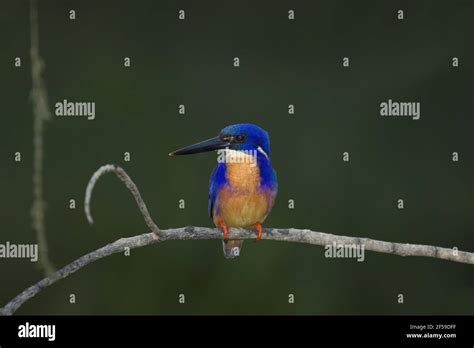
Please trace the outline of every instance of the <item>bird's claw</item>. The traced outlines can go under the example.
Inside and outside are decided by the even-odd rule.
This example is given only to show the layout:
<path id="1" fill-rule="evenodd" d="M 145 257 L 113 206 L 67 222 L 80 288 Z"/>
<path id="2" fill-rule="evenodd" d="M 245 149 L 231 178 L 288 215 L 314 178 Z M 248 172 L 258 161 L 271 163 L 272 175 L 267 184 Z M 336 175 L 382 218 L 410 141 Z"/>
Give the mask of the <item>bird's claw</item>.
<path id="1" fill-rule="evenodd" d="M 258 241 L 261 240 L 262 234 L 263 230 L 262 232 L 262 227 L 260 223 L 256 223 L 255 226 L 257 230 L 257 236 L 255 240 L 253 241 L 256 242 Z"/>
<path id="2" fill-rule="evenodd" d="M 227 226 L 223 223 L 221 223 L 218 225 L 222 228 L 223 232 L 223 237 L 224 243 L 227 243 L 228 241 L 228 230 Z"/>

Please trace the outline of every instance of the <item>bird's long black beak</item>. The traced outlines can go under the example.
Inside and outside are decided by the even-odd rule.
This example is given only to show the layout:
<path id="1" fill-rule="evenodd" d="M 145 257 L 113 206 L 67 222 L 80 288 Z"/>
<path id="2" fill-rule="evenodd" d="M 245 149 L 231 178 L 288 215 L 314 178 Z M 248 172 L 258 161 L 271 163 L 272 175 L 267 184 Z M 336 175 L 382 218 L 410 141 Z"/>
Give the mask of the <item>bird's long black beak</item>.
<path id="1" fill-rule="evenodd" d="M 185 147 L 169 153 L 170 156 L 185 155 L 211 151 L 216 150 L 223 149 L 230 146 L 230 143 L 222 140 L 218 137 L 216 137 L 191 145 Z"/>

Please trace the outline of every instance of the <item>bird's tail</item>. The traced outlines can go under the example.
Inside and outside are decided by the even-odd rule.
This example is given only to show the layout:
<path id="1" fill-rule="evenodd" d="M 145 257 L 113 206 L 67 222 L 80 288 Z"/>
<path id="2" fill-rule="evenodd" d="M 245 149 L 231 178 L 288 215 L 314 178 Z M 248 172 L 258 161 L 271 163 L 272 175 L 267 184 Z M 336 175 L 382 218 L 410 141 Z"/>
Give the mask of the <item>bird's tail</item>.
<path id="1" fill-rule="evenodd" d="M 238 256 L 239 256 L 242 247 L 243 241 L 244 240 L 228 240 L 227 242 L 223 241 L 222 241 L 224 257 L 227 259 L 232 259 Z"/>

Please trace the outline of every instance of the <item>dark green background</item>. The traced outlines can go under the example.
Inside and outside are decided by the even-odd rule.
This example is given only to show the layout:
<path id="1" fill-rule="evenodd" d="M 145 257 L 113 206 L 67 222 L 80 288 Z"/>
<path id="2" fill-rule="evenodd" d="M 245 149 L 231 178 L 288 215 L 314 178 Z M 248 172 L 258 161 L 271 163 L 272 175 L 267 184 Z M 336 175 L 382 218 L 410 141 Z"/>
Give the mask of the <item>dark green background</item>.
<path id="1" fill-rule="evenodd" d="M 96 102 L 96 119 L 56 117 L 45 126 L 45 189 L 47 229 L 51 258 L 56 266 L 62 266 L 84 254 L 121 237 L 148 231 L 132 198 L 120 181 L 111 175 L 102 179 L 95 190 L 92 206 L 96 224 L 88 227 L 82 208 L 85 187 L 91 174 L 102 164 L 115 163 L 124 167 L 140 188 L 154 219 L 162 229 L 187 225 L 212 226 L 207 216 L 208 178 L 216 159 L 213 154 L 176 158 L 167 157 L 168 151 L 214 135 L 228 123 L 253 122 L 270 131 L 272 146 L 272 162 L 278 173 L 280 192 L 266 226 L 307 228 L 331 233 L 393 241 L 436 245 L 474 251 L 473 210 L 473 1 L 135 1 L 39 1 L 40 49 L 46 65 L 44 76 L 48 89 L 50 106 L 61 100 Z M 17 314 L 474 314 L 474 266 L 426 258 L 408 258 L 367 252 L 365 263 L 349 259 L 325 259 L 323 247 L 268 241 L 244 244 L 241 257 L 234 261 L 223 259 L 220 241 L 169 242 L 132 251 L 132 256 L 115 255 L 94 263 L 40 293 L 21 308 Z M 28 98 L 31 86 L 29 51 L 29 10 L 27 1 L 4 1 L 0 4 L 1 172 L 0 242 L 33 243 L 35 239 L 30 218 L 32 199 L 32 108 Z M 27 260 L 0 260 L 0 305 L 42 277 L 41 270 Z M 421 102 L 421 119 L 380 117 L 379 103 L 388 99 Z M 177 20 L 178 9 L 186 9 L 186 21 Z M 342 68 L 343 56 L 351 57 L 351 68 Z M 14 68 L 13 61 L 18 55 L 23 61 L 22 69 Z M 67 207 L 71 197 L 79 202 L 76 211 Z M 22 151 L 22 163 L 12 161 L 15 151 Z M 296 21 L 287 20 L 287 10 L 296 10 Z M 405 10 L 405 21 L 396 20 L 397 9 Z M 288 103 L 296 105 L 296 115 L 287 115 Z M 405 210 L 396 209 L 397 198 L 405 199 Z M 132 68 L 123 68 L 123 57 L 131 57 Z M 178 293 L 186 294 L 186 305 L 178 305 Z M 460 162 L 451 162 L 452 151 L 460 152 Z M 77 20 L 68 20 L 69 9 L 76 9 Z M 186 104 L 186 115 L 178 115 L 178 104 Z M 342 162 L 343 151 L 350 151 L 350 163 Z M 241 68 L 231 66 L 235 55 L 241 59 Z M 451 67 L 451 57 L 459 57 L 460 67 Z M 178 210 L 178 199 L 186 199 L 186 209 Z M 295 294 L 296 304 L 287 304 L 288 293 Z M 122 161 L 125 151 L 131 152 L 131 163 Z M 76 294 L 76 304 L 68 304 L 70 293 Z M 288 209 L 288 199 L 295 199 L 295 210 Z M 397 304 L 398 293 L 404 294 L 405 304 Z"/>

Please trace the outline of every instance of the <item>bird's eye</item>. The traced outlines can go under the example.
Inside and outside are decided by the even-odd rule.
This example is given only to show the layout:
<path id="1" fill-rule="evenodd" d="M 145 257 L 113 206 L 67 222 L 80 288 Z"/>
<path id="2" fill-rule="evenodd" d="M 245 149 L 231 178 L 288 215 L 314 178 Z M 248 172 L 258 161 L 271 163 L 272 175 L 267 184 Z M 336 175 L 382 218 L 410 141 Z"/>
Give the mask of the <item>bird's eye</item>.
<path id="1" fill-rule="evenodd" d="M 235 138 L 236 141 L 239 142 L 243 142 L 245 139 L 245 135 L 241 134 L 239 136 L 238 134 Z"/>

